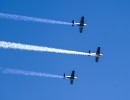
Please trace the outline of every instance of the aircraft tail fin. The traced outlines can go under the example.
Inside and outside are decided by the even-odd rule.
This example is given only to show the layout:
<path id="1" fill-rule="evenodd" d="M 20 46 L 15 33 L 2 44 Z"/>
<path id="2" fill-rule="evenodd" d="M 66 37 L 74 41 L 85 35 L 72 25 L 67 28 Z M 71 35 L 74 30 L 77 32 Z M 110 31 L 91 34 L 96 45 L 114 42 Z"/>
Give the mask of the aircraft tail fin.
<path id="1" fill-rule="evenodd" d="M 66 74 L 64 72 L 64 74 L 63 77 L 64 75 L 63 79 L 67 78 L 66 77 Z"/>
<path id="2" fill-rule="evenodd" d="M 72 26 L 74 26 L 75 22 L 76 21 L 72 20 Z"/>
<path id="3" fill-rule="evenodd" d="M 91 50 L 89 50 L 88 53 L 91 54 Z M 89 54 L 88 56 L 90 56 Z"/>

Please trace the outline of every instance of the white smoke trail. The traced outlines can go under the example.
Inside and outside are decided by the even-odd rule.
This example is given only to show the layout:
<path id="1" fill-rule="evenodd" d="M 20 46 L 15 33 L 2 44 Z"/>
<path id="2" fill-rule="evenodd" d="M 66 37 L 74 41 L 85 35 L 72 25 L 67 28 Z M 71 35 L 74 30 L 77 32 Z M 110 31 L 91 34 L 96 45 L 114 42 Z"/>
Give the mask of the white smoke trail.
<path id="1" fill-rule="evenodd" d="M 17 15 L 2 13 L 0 13 L 0 18 L 13 19 L 13 20 L 26 21 L 36 22 L 43 23 L 57 24 L 71 25 L 73 24 L 71 23 L 65 22 L 53 20 L 46 19 L 38 18 L 30 17 Z"/>
<path id="2" fill-rule="evenodd" d="M 82 55 L 91 55 L 88 53 L 75 51 L 60 49 L 53 48 L 38 46 L 36 46 L 23 44 L 10 42 L 0 41 L 0 48 L 10 49 L 14 49 L 25 50 L 32 51 L 45 52 L 49 52 L 60 53 L 67 54 Z"/>
<path id="3" fill-rule="evenodd" d="M 7 74 L 21 75 L 30 76 L 44 77 L 57 78 L 62 78 L 63 80 L 63 76 L 59 75 L 50 74 L 38 72 L 29 71 L 19 70 L 15 69 L 11 69 L 7 68 L 8 69 L 4 69 L 3 68 L 2 73 Z"/>

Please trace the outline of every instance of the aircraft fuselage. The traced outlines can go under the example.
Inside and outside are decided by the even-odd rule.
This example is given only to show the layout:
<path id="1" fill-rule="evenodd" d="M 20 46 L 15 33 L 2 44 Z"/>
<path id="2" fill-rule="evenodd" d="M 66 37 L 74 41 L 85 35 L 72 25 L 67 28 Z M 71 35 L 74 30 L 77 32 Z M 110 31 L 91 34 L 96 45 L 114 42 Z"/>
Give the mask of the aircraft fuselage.
<path id="1" fill-rule="evenodd" d="M 102 54 L 90 53 L 89 56 L 91 56 L 100 57 L 104 55 Z"/>
<path id="2" fill-rule="evenodd" d="M 87 24 L 86 24 L 74 23 L 76 25 L 82 27 L 87 26 Z"/>
<path id="3" fill-rule="evenodd" d="M 72 80 L 77 79 L 77 77 L 66 76 L 66 78 L 68 78 Z"/>

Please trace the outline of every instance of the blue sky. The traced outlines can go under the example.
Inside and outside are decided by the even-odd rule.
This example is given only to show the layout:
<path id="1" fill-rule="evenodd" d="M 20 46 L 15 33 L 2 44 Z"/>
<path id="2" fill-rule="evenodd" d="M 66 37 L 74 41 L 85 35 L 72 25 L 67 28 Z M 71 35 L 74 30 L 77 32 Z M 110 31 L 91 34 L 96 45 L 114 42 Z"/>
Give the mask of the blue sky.
<path id="1" fill-rule="evenodd" d="M 4 19 L 0 19 L 0 41 L 16 42 L 35 45 L 52 47 L 57 48 L 80 51 L 87 52 L 90 50 L 95 52 L 98 46 L 101 46 L 101 51 L 104 55 L 99 61 L 99 63 L 95 63 L 95 58 L 91 57 L 75 55 L 71 55 L 51 53 L 43 53 L 39 52 L 25 51 L 5 49 L 0 48 L 0 67 L 5 68 L 10 68 L 42 72 L 63 75 L 63 73 L 70 74 L 72 70 L 75 70 L 78 80 L 75 81 L 73 86 L 69 85 L 69 80 L 35 77 L 29 77 L 17 75 L 4 74 L 0 73 L 0 100 L 63 100 L 82 100 L 130 100 L 130 74 L 129 59 L 130 51 L 129 53 L 130 34 L 129 26 L 130 20 L 130 5 L 129 7 L 130 1 L 128 0 L 99 0 L 101 1 L 93 0 L 86 0 L 66 1 L 56 0 L 58 1 L 46 0 L 29 1 L 23 0 L 19 1 L 15 0 L 11 1 L 7 0 L 0 0 L 0 12 L 5 13 L 21 15 L 36 17 L 41 18 L 45 18 L 70 22 L 74 19 L 79 22 L 81 16 L 85 16 L 85 21 L 89 26 L 83 30 L 83 34 L 80 34 L 78 27 L 73 27 L 65 25 L 61 25 L 38 23 L 10 20 Z"/>

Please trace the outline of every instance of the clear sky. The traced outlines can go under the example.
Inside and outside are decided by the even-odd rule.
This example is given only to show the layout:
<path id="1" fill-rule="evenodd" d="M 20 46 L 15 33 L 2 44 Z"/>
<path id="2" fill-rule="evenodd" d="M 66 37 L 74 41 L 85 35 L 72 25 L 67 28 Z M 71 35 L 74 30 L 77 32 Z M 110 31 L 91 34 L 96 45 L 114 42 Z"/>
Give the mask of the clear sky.
<path id="1" fill-rule="evenodd" d="M 77 23 L 80 20 L 81 16 L 85 16 L 85 21 L 88 25 L 88 27 L 84 29 L 82 35 L 79 31 L 78 27 L 74 27 L 65 25 L 61 25 L 41 23 L 37 23 L 21 21 L 2 19 L 0 17 L 0 41 L 16 42 L 20 43 L 57 48 L 86 52 L 90 50 L 94 53 L 99 45 L 101 48 L 101 53 L 104 55 L 97 64 L 94 57 L 83 56 L 77 55 L 71 55 L 41 52 L 25 51 L 6 49 L 0 48 L 0 67 L 5 68 L 9 68 L 40 72 L 54 74 L 63 75 L 64 71 L 68 75 L 75 69 L 78 80 L 75 81 L 73 86 L 70 85 L 69 80 L 58 79 L 39 77 L 30 77 L 19 75 L 4 74 L 0 73 L 0 100 L 130 100 L 130 45 L 129 46 L 130 40 L 130 0 L 77 0 L 73 1 L 59 0 L 37 0 L 33 1 L 29 0 L 0 0 L 0 12 L 5 13 L 21 15 L 41 18 L 45 18 L 54 20 L 58 20 L 67 22 L 71 22 L 74 18 Z"/>

